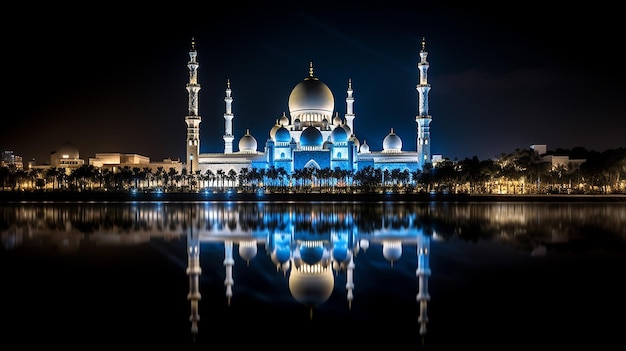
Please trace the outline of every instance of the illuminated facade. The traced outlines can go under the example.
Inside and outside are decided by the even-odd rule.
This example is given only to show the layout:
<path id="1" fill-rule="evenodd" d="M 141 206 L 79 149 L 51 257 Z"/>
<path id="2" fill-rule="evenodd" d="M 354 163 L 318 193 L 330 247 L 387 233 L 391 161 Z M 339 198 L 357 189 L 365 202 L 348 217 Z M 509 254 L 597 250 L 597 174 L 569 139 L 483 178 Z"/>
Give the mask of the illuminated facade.
<path id="1" fill-rule="evenodd" d="M 416 151 L 403 151 L 403 141 L 392 128 L 383 140 L 383 150 L 371 150 L 366 141 L 360 142 L 355 131 L 354 93 L 351 79 L 347 82 L 346 101 L 346 112 L 342 118 L 335 110 L 335 98 L 329 87 L 315 75 L 313 64 L 309 64 L 309 74 L 293 88 L 288 99 L 289 114 L 284 114 L 268 126 L 269 136 L 261 146 L 248 131 L 238 141 L 238 150 L 234 149 L 233 124 L 235 117 L 232 111 L 233 100 L 231 86 L 228 80 L 225 93 L 224 134 L 224 150 L 218 153 L 200 153 L 200 127 L 201 119 L 198 108 L 198 94 L 201 88 L 197 73 L 199 67 L 195 42 L 192 38 L 188 64 L 189 82 L 185 85 L 188 92 L 188 113 L 184 120 L 187 126 L 185 168 L 189 174 L 204 174 L 208 171 L 227 174 L 233 170 L 238 175 L 242 169 L 283 169 L 290 174 L 307 168 L 318 170 L 327 168 L 354 172 L 367 167 L 388 171 L 398 170 L 412 172 L 422 169 L 425 164 L 432 163 L 430 132 L 431 117 L 428 110 L 428 95 L 431 88 L 426 75 L 429 67 L 424 39 L 422 42 L 418 67 L 420 78 L 417 86 L 418 114 L 415 118 L 417 124 L 416 135 Z"/>

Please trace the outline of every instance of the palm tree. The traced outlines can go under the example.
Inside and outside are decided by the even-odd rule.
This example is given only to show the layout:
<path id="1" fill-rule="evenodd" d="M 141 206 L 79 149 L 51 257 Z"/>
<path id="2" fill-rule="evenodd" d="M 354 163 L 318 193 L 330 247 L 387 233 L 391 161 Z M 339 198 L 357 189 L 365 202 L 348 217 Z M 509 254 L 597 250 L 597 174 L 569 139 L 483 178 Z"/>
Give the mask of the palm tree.
<path id="1" fill-rule="evenodd" d="M 151 182 L 154 176 L 152 168 L 148 167 L 144 167 L 142 173 L 143 178 L 147 181 L 147 188 L 150 188 L 151 186 Z"/>
<path id="2" fill-rule="evenodd" d="M 218 181 L 218 185 L 219 185 L 221 181 L 221 191 L 225 190 L 224 189 L 224 183 L 225 173 L 222 169 L 218 169 L 216 172 L 217 177 Z"/>
<path id="3" fill-rule="evenodd" d="M 229 187 L 231 187 L 235 185 L 235 181 L 237 180 L 237 173 L 234 169 L 230 169 L 227 175 L 226 176 L 229 182 Z"/>

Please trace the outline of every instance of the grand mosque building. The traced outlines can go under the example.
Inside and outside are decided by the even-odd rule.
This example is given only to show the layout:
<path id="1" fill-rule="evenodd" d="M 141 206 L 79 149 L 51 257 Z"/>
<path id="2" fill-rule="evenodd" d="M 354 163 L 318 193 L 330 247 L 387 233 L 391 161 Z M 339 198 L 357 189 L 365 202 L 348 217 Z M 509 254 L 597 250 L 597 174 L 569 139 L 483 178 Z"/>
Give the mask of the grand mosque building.
<path id="1" fill-rule="evenodd" d="M 416 151 L 403 150 L 403 140 L 390 128 L 389 133 L 383 138 L 383 150 L 371 150 L 364 139 L 362 143 L 358 138 L 358 119 L 355 112 L 352 80 L 348 80 L 345 95 L 345 113 L 342 117 L 335 109 L 335 96 L 328 86 L 316 75 L 313 63 L 309 64 L 308 74 L 293 88 L 288 98 L 288 114 L 283 113 L 280 118 L 268 123 L 268 134 L 254 137 L 247 131 L 245 135 L 238 137 L 233 134 L 234 121 L 232 90 L 228 80 L 225 92 L 224 130 L 223 135 L 224 147 L 221 153 L 201 153 L 200 127 L 202 119 L 199 113 L 199 92 L 201 88 L 198 78 L 199 65 L 194 40 L 192 39 L 188 62 L 189 80 L 185 87 L 188 92 L 188 115 L 184 117 L 187 126 L 186 141 L 186 159 L 182 164 L 189 174 L 221 171 L 228 173 L 233 169 L 238 175 L 241 169 L 259 169 L 281 168 L 291 174 L 304 168 L 355 171 L 368 167 L 391 171 L 396 169 L 411 172 L 422 169 L 425 164 L 432 163 L 430 132 L 431 117 L 428 110 L 428 96 L 430 88 L 427 77 L 429 66 L 424 39 L 421 44 L 420 59 L 417 65 L 420 77 L 416 88 L 418 104 L 415 141 Z"/>

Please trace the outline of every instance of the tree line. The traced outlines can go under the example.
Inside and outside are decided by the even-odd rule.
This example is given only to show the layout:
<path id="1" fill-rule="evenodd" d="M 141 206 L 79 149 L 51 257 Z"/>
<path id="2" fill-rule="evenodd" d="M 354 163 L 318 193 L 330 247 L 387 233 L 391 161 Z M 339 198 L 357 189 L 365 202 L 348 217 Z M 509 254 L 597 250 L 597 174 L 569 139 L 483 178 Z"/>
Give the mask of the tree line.
<path id="1" fill-rule="evenodd" d="M 480 160 L 475 156 L 461 160 L 444 159 L 435 164 L 429 163 L 419 170 L 382 169 L 369 166 L 355 171 L 325 168 L 321 169 L 307 168 L 289 172 L 283 168 L 270 167 L 266 169 L 248 168 L 213 171 L 209 170 L 190 173 L 185 169 L 140 167 L 124 166 L 115 170 L 87 165 L 69 169 L 53 167 L 45 169 L 37 168 L 22 170 L 15 167 L 0 167 L 0 184 L 3 191 L 55 191 L 167 191 L 172 192 L 223 191 L 255 192 L 260 190 L 270 192 L 427 192 L 481 194 L 589 193 L 604 194 L 626 193 L 626 148 L 611 149 L 600 152 L 579 147 L 570 150 L 558 149 L 550 154 L 568 156 L 570 160 L 583 159 L 581 164 L 562 164 L 555 166 L 531 149 L 519 149 L 494 159 Z"/>

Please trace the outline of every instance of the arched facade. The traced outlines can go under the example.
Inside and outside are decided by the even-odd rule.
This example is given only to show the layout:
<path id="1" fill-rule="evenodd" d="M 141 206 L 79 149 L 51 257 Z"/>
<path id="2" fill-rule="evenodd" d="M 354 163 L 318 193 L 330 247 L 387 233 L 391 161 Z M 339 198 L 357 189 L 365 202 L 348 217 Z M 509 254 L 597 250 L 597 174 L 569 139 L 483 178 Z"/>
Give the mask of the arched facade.
<path id="1" fill-rule="evenodd" d="M 200 153 L 200 118 L 197 107 L 200 87 L 197 77 L 198 66 L 195 44 L 192 40 L 189 63 L 190 79 L 186 86 L 189 93 L 189 113 L 185 118 L 187 126 L 186 148 L 187 152 L 185 166 L 188 172 L 204 174 L 209 169 L 214 175 L 218 172 L 225 174 L 233 171 L 238 173 L 243 169 L 282 169 L 291 174 L 304 168 L 340 170 L 355 172 L 366 167 L 391 171 L 395 169 L 412 172 L 423 168 L 427 163 L 431 163 L 429 126 L 432 118 L 428 113 L 428 95 L 430 88 L 427 79 L 428 64 L 424 40 L 420 53 L 421 60 L 418 64 L 420 81 L 416 88 L 419 110 L 416 118 L 416 151 L 403 151 L 403 142 L 392 128 L 383 141 L 383 150 L 372 151 L 365 141 L 362 145 L 355 133 L 355 119 L 352 80 L 348 81 L 346 96 L 346 114 L 342 117 L 334 110 L 335 96 L 327 85 L 315 75 L 313 64 L 309 64 L 308 76 L 294 86 L 289 96 L 289 115 L 283 113 L 282 117 L 268 124 L 269 138 L 262 144 L 248 132 L 238 141 L 239 150 L 233 150 L 233 134 L 232 91 L 228 81 L 224 100 L 226 104 L 224 116 L 224 151 L 219 153 Z"/>

